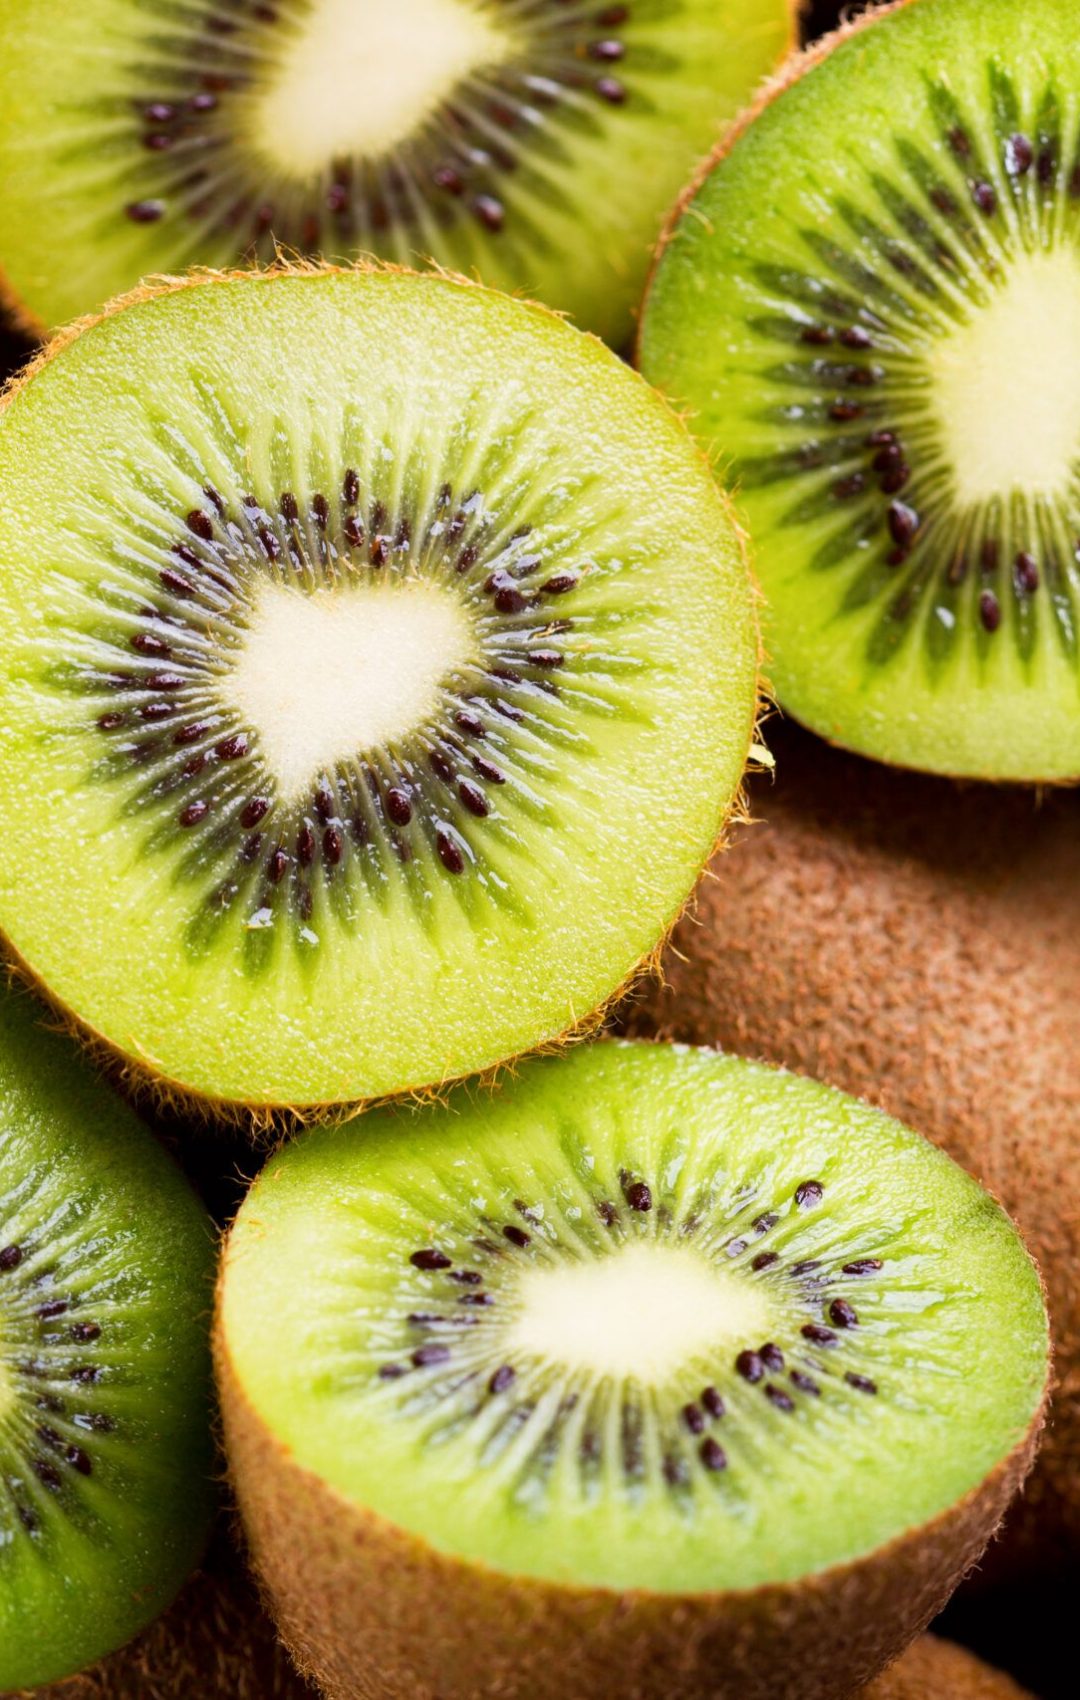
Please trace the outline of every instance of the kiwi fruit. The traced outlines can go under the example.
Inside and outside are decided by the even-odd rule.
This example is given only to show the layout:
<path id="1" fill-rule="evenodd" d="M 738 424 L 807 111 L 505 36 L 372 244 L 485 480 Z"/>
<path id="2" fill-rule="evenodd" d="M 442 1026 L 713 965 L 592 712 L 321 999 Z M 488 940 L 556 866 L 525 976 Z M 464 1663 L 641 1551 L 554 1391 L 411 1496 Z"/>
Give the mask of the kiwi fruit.
<path id="1" fill-rule="evenodd" d="M 17 1700 L 316 1700 L 316 1691 L 300 1676 L 281 1644 L 234 1547 L 222 1531 L 198 1571 L 191 1577 L 170 1609 L 133 1642 L 93 1668 L 65 1681 L 21 1693 Z"/>
<path id="2" fill-rule="evenodd" d="M 84 1069 L 67 1040 L 38 1026 L 38 1006 L 25 993 L 0 994 L 0 1691 L 41 1684 L 76 1672 L 128 1641 L 168 1605 L 197 1561 L 209 1534 L 214 1495 L 211 1479 L 209 1314 L 212 1295 L 214 1236 L 208 1219 L 180 1172 L 128 1109 Z"/>
<path id="3" fill-rule="evenodd" d="M 253 1552 L 288 1645 L 334 1700 L 458 1700 L 624 1693 L 641 1700 L 844 1700 L 907 1646 L 981 1550 L 1030 1462 L 1047 1376 L 1047 1328 L 1037 1271 L 1001 1208 L 936 1147 L 876 1110 L 811 1081 L 710 1052 L 603 1041 L 525 1063 L 501 1090 L 460 1087 L 441 1106 L 385 1106 L 354 1122 L 312 1130 L 270 1159 L 239 1212 L 224 1250 L 215 1336 L 227 1455 Z"/>
<path id="4" fill-rule="evenodd" d="M 627 338 L 661 222 L 693 166 L 795 38 L 796 0 L 353 0 L 88 0 L 74 8 L 69 0 L 0 0 L 0 259 L 15 308 L 38 329 L 84 314 L 152 273 L 274 259 L 277 249 L 344 260 L 363 253 L 411 265 L 421 259 L 538 297 L 612 340 Z"/>
<path id="5" fill-rule="evenodd" d="M 931 1636 L 924 1636 L 887 1672 L 868 1687 L 861 1700 L 1033 1700 L 1011 1678 L 991 1668 L 966 1650 Z"/>
<path id="6" fill-rule="evenodd" d="M 1014 1215 L 1045 1275 L 1056 1341 L 1057 1382 L 1046 1443 L 997 1562 L 1027 1574 L 1080 1558 L 1080 1328 L 1080 1225 L 1068 1179 L 1080 1168 L 1080 808 L 1074 794 L 1058 792 L 1037 803 L 1026 794 L 895 773 L 830 748 L 791 726 L 769 726 L 778 779 L 751 788 L 750 808 L 759 818 L 701 884 L 695 916 L 675 930 L 663 977 L 628 1013 L 630 1030 L 734 1049 L 806 1072 L 865 1098 L 918 1127 L 974 1174 Z"/>
<path id="7" fill-rule="evenodd" d="M 736 798 L 756 714 L 757 636 L 742 539 L 687 432 L 649 388 L 601 345 L 547 312 L 473 285 L 381 269 L 284 271 L 165 285 L 56 343 L 12 392 L 0 420 L 0 684 L 6 704 L 0 735 L 0 924 L 16 957 L 56 1004 L 163 1090 L 259 1109 L 361 1101 L 484 1069 L 582 1023 L 656 945 L 687 898 Z"/>
<path id="8" fill-rule="evenodd" d="M 1073 6 L 1054 0 L 907 0 L 863 17 L 795 61 L 733 135 L 681 205 L 653 277 L 642 319 L 640 367 L 678 402 L 740 489 L 768 607 L 765 635 L 778 700 L 793 715 L 829 740 L 898 766 L 1005 781 L 1071 781 L 1080 776 L 1080 120 L 1071 92 L 1080 82 L 1080 45 Z"/>

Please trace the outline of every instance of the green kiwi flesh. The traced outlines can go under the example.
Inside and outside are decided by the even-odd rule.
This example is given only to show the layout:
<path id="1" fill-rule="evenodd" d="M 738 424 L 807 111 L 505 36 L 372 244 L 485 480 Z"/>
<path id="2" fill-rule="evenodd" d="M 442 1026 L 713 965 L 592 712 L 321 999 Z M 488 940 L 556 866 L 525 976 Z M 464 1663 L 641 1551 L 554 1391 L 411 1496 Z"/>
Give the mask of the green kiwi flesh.
<path id="1" fill-rule="evenodd" d="M 0 733 L 0 927 L 47 994 L 147 1075 L 209 1099 L 268 1107 L 353 1101 L 442 1082 L 564 1033 L 604 1002 L 664 934 L 688 895 L 734 801 L 753 732 L 758 658 L 750 584 L 739 536 L 689 436 L 650 389 L 601 345 L 546 312 L 471 285 L 384 270 L 243 275 L 163 289 L 62 340 L 11 396 L 0 421 L 0 669 L 6 708 Z"/>
<path id="2" fill-rule="evenodd" d="M 166 1608 L 197 1561 L 208 1536 L 213 1505 L 208 1321 L 214 1248 L 211 1225 L 180 1173 L 135 1117 L 81 1066 L 68 1041 L 39 1027 L 40 1007 L 25 994 L 4 993 L 0 1002 L 0 1691 L 60 1679 L 94 1662 L 132 1637 Z"/>
<path id="3" fill-rule="evenodd" d="M 604 1042 L 522 1065 L 515 1082 L 493 1093 L 465 1086 L 440 1108 L 374 1110 L 360 1122 L 311 1132 L 271 1159 L 240 1210 L 227 1244 L 219 1293 L 217 1352 L 228 1455 L 254 1552 L 289 1642 L 332 1695 L 516 1696 L 592 1692 L 596 1679 L 643 1695 L 847 1696 L 913 1638 L 980 1550 L 1022 1474 L 1045 1394 L 1048 1331 L 1036 1269 L 1002 1210 L 948 1158 L 897 1122 L 828 1088 L 741 1060 L 672 1047 Z"/>
<path id="4" fill-rule="evenodd" d="M 1080 78 L 1080 48 L 1072 8 L 1055 0 L 910 0 L 864 19 L 803 57 L 723 151 L 670 232 L 644 309 L 640 366 L 677 401 L 740 489 L 766 599 L 771 678 L 783 707 L 827 739 L 897 765 L 990 779 L 1059 781 L 1080 778 L 1080 119 L 1070 93 Z"/>
<path id="5" fill-rule="evenodd" d="M 627 337 L 662 218 L 697 160 L 793 40 L 795 0 L 512 0 L 199 0 L 179 6 L 168 0 L 3 1 L 0 5 L 0 262 L 23 313 L 46 327 L 91 310 L 149 274 L 272 259 L 278 249 L 341 260 L 370 253 L 411 265 L 430 255 L 439 265 L 541 298 L 613 340 Z"/>

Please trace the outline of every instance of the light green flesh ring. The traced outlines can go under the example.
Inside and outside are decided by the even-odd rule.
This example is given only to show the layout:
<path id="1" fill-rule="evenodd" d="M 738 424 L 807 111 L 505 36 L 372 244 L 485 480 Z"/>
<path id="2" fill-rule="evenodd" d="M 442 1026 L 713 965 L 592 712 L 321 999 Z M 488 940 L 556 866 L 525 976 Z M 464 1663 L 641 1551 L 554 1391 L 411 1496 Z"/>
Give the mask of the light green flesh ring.
<path id="1" fill-rule="evenodd" d="M 357 1101 L 476 1072 L 571 1028 L 603 1004 L 669 928 L 724 826 L 750 746 L 756 699 L 756 639 L 749 577 L 738 534 L 689 436 L 654 394 L 602 346 L 544 312 L 474 287 L 426 277 L 354 271 L 207 282 L 140 302 L 86 330 L 43 366 L 0 416 L 0 817 L 0 927 L 51 996 L 148 1074 L 213 1099 L 271 1106 Z"/>
<path id="2" fill-rule="evenodd" d="M 926 1141 L 878 1112 L 825 1087 L 741 1061 L 672 1047 L 600 1043 L 528 1065 L 497 1095 L 458 1092 L 445 1108 L 372 1112 L 361 1124 L 319 1131 L 272 1159 L 242 1209 L 229 1241 L 219 1317 L 221 1346 L 238 1391 L 281 1452 L 340 1496 L 448 1553 L 504 1573 L 620 1590 L 715 1592 L 786 1582 L 861 1558 L 953 1508 L 1022 1442 L 1039 1410 L 1047 1375 L 1047 1325 L 1037 1273 L 1007 1217 L 973 1181 Z"/>
<path id="3" fill-rule="evenodd" d="M 47 326 L 91 310 L 151 274 L 270 261 L 278 251 L 343 260 L 374 254 L 411 267 L 423 261 L 546 301 L 617 344 L 628 337 L 661 221 L 694 165 L 792 41 L 794 0 L 635 0 L 618 8 L 568 0 L 274 0 L 176 6 L 171 0 L 0 0 L 0 266 L 26 310 Z"/>
<path id="4" fill-rule="evenodd" d="M 1080 45 L 1072 9 L 1056 0 L 915 0 L 854 31 L 765 106 L 694 193 L 664 250 L 644 310 L 641 369 L 674 399 L 740 493 L 768 606 L 765 634 L 772 680 L 783 707 L 827 738 L 892 764 L 1007 781 L 1080 779 L 1080 114 Z"/>
<path id="5" fill-rule="evenodd" d="M 80 1065 L 67 1041 L 40 1028 L 43 1012 L 25 993 L 0 995 L 0 1692 L 61 1680 L 91 1665 L 134 1637 L 168 1606 L 204 1550 L 213 1508 L 208 1315 L 212 1297 L 213 1233 L 207 1217 L 172 1162 L 126 1107 Z"/>

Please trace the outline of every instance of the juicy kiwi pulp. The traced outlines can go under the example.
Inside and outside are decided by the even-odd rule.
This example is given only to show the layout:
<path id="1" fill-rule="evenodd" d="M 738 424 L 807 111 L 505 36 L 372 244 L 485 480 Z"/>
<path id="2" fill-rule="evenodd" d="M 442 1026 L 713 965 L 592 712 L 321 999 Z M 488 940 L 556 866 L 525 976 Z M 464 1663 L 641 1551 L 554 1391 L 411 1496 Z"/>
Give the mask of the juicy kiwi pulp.
<path id="1" fill-rule="evenodd" d="M 409 264 L 426 257 L 508 289 L 526 289 L 611 337 L 625 336 L 661 218 L 698 156 L 792 39 L 794 7 L 783 0 L 370 0 L 94 0 L 73 10 L 66 0 L 37 0 L 29 15 L 19 0 L 3 0 L 0 22 L 6 49 L 0 74 L 0 215 L 2 258 L 11 287 L 37 321 L 53 325 L 124 290 L 149 273 L 275 257 L 277 248 L 341 258 L 371 252 Z"/>
<path id="2" fill-rule="evenodd" d="M 0 466 L 8 497 L 0 525 L 0 604 L 7 710 L 0 740 L 0 804 L 6 820 L 0 923 L 49 994 L 148 1072 L 213 1097 L 269 1105 L 361 1099 L 474 1071 L 565 1030 L 600 1005 L 670 924 L 720 829 L 737 788 L 755 716 L 756 653 L 749 585 L 738 536 L 687 436 L 643 384 L 600 346 L 542 312 L 465 285 L 395 274 L 345 272 L 208 281 L 140 301 L 64 345 L 16 392 L 0 425 Z"/>
<path id="3" fill-rule="evenodd" d="M 145 1626 L 168 1604 L 197 1559 L 208 1534 L 212 1504 L 207 1320 L 213 1253 L 211 1226 L 177 1170 L 127 1110 L 69 1056 L 65 1041 L 38 1028 L 39 1010 L 24 997 L 5 994 L 0 1004 L 0 1690 L 63 1678 L 110 1652 Z"/>
<path id="4" fill-rule="evenodd" d="M 506 1574 L 584 1588 L 709 1595 L 798 1580 L 860 1559 L 957 1505 L 1022 1442 L 1043 1401 L 1048 1336 L 1037 1274 L 1007 1218 L 979 1187 L 917 1135 L 840 1093 L 735 1059 L 665 1047 L 608 1043 L 524 1065 L 514 1086 L 492 1097 L 459 1089 L 447 1106 L 422 1112 L 376 1111 L 357 1124 L 314 1132 L 271 1160 L 240 1212 L 226 1254 L 218 1316 L 227 1416 L 244 1400 L 278 1453 L 346 1503 L 406 1530 L 441 1553 Z M 271 1476 L 238 1484 L 256 1536 L 276 1489 Z"/>
<path id="5" fill-rule="evenodd" d="M 687 203 L 658 264 L 645 311 L 640 352 L 643 371 L 691 412 L 698 436 L 728 461 L 748 516 L 769 611 L 766 635 L 778 697 L 793 714 L 829 738 L 881 759 L 931 770 L 1006 779 L 1074 779 L 1080 772 L 1080 114 L 1073 96 L 1080 69 L 1072 9 L 1058 0 L 909 0 L 813 51 L 727 148 Z"/>

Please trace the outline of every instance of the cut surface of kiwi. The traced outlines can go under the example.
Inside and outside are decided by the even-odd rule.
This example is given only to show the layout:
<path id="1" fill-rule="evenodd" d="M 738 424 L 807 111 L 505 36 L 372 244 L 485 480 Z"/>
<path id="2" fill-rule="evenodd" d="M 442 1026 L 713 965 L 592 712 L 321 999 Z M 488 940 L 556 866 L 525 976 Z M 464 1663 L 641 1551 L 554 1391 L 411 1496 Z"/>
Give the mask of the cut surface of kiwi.
<path id="1" fill-rule="evenodd" d="M 265 1105 L 359 1100 L 481 1069 L 578 1023 L 652 950 L 685 899 L 734 799 L 753 729 L 757 656 L 749 578 L 738 535 L 688 435 L 646 385 L 598 343 L 546 313 L 473 286 L 402 274 L 350 271 L 208 280 L 140 300 L 60 345 L 11 398 L 0 423 L 0 636 L 5 710 L 0 738 L 0 926 L 50 996 L 150 1075 L 213 1098 Z"/>
<path id="2" fill-rule="evenodd" d="M 610 338 L 626 337 L 661 221 L 696 161 L 793 40 L 795 0 L 385 0 L 90 0 L 74 8 L 65 0 L 0 2 L 0 261 L 18 306 L 41 326 L 88 311 L 152 273 L 273 258 L 276 249 L 340 259 L 371 252 L 410 265 L 427 258 L 508 289 L 534 294 Z"/>
<path id="3" fill-rule="evenodd" d="M 180 1173 L 136 1118 L 70 1054 L 70 1042 L 39 1028 L 40 1009 L 27 995 L 4 992 L 0 1001 L 0 1691 L 65 1678 L 120 1646 L 167 1606 L 198 1559 L 208 1535 L 213 1502 L 209 1406 L 209 1328 L 214 1242 L 211 1225 Z"/>
<path id="4" fill-rule="evenodd" d="M 242 1208 L 227 1245 L 219 1295 L 218 1352 L 229 1456 L 257 1562 L 276 1600 L 283 1629 L 334 1695 L 589 1693 L 589 1673 L 655 1670 L 635 1694 L 713 1695 L 722 1670 L 733 1694 L 847 1695 L 905 1646 L 984 1543 L 1024 1469 L 1047 1381 L 1047 1331 L 1038 1276 L 1013 1227 L 988 1195 L 918 1134 L 831 1089 L 733 1058 L 671 1047 L 601 1043 L 523 1065 L 516 1081 L 495 1094 L 462 1087 L 438 1109 L 375 1111 L 358 1124 L 312 1132 L 270 1161 Z M 784 1687 L 776 1626 L 785 1625 L 802 1686 Z"/>
<path id="5" fill-rule="evenodd" d="M 783 706 L 828 739 L 898 765 L 1003 780 L 1076 780 L 1080 766 L 1080 114 L 1071 95 L 1080 77 L 1080 48 L 1073 9 L 1059 0 L 904 0 L 809 51 L 729 144 L 685 204 L 656 269 L 643 318 L 641 368 L 692 415 L 695 430 L 739 484 L 766 599 L 771 676 Z"/>

